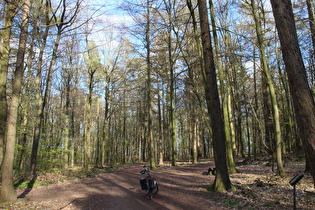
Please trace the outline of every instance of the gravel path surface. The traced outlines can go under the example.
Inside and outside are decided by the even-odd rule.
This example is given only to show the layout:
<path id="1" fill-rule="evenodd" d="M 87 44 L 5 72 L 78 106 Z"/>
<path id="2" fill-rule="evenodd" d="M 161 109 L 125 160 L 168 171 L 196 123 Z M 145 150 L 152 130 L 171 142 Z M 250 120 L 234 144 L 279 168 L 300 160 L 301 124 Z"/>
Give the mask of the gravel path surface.
<path id="1" fill-rule="evenodd" d="M 205 162 L 194 165 L 184 165 L 173 167 L 162 167 L 157 170 L 151 171 L 151 176 L 155 178 L 159 185 L 159 192 L 150 200 L 140 188 L 139 180 L 142 176 L 139 172 L 142 168 L 144 164 L 136 164 L 124 166 L 115 171 L 97 175 L 91 178 L 86 178 L 75 181 L 70 181 L 46 187 L 38 187 L 32 190 L 23 197 L 20 202 L 27 202 L 30 207 L 50 209 L 65 209 L 69 210 L 80 209 L 118 209 L 122 210 L 127 209 L 197 209 L 226 209 L 219 203 L 210 198 L 211 193 L 204 188 L 212 183 L 214 178 L 205 174 L 209 166 L 215 164 L 212 162 Z"/>

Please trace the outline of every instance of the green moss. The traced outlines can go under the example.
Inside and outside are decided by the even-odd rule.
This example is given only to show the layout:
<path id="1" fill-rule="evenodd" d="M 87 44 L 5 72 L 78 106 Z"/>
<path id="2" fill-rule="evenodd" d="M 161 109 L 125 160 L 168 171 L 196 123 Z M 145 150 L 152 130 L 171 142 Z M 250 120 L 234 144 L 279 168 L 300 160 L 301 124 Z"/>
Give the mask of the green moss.
<path id="1" fill-rule="evenodd" d="M 227 200 L 225 204 L 230 208 L 232 208 L 237 207 L 237 206 L 240 202 L 240 200 L 235 200 L 237 199 L 233 200 L 229 200 L 231 199 Z"/>

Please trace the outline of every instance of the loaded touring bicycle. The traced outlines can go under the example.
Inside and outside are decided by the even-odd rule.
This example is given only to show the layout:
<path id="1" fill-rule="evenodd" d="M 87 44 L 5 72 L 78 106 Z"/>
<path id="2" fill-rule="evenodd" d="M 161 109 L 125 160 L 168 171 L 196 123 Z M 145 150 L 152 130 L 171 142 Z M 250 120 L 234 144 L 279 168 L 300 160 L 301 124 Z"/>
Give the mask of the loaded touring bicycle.
<path id="1" fill-rule="evenodd" d="M 148 196 L 151 200 L 153 195 L 157 194 L 159 188 L 158 187 L 157 181 L 153 178 L 151 177 L 149 168 L 144 166 L 144 167 L 140 172 L 143 176 L 145 173 L 146 177 L 145 178 L 141 178 L 140 181 L 141 189 L 146 191 L 147 192 L 146 196 Z"/>

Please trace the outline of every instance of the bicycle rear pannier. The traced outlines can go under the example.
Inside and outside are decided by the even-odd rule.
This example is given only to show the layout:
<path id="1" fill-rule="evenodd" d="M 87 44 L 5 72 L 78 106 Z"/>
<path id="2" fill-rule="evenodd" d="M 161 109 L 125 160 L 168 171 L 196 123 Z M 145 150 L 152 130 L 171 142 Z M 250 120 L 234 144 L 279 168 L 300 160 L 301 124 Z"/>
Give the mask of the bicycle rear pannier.
<path id="1" fill-rule="evenodd" d="M 146 182 L 145 178 L 141 178 L 140 181 L 140 183 L 142 190 L 146 190 L 147 188 Z"/>

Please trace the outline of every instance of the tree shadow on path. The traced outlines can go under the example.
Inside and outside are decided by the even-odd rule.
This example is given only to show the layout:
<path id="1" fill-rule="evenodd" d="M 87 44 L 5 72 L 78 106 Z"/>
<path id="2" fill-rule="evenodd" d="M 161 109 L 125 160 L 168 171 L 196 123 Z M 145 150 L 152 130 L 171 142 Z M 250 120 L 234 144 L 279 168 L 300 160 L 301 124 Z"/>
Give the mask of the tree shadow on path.
<path id="1" fill-rule="evenodd" d="M 18 196 L 19 200 L 21 198 L 25 198 L 27 194 L 28 195 L 30 193 L 33 188 L 34 185 L 37 179 L 37 176 L 33 176 L 33 177 L 29 182 L 26 189 Z"/>

